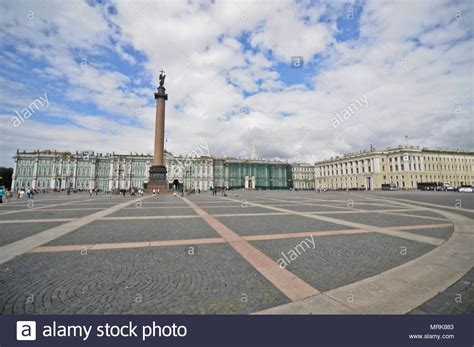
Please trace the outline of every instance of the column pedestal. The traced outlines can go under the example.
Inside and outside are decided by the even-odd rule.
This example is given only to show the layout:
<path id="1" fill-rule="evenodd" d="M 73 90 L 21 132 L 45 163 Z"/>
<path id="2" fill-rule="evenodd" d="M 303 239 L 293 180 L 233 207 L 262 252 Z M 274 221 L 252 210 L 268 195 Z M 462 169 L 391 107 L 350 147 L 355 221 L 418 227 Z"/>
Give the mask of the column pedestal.
<path id="1" fill-rule="evenodd" d="M 155 189 L 160 189 L 160 194 L 165 193 L 167 192 L 168 188 L 168 183 L 166 175 L 167 173 L 166 166 L 162 165 L 155 165 L 151 167 L 150 168 L 149 175 L 149 179 L 146 191 L 151 192 Z"/>

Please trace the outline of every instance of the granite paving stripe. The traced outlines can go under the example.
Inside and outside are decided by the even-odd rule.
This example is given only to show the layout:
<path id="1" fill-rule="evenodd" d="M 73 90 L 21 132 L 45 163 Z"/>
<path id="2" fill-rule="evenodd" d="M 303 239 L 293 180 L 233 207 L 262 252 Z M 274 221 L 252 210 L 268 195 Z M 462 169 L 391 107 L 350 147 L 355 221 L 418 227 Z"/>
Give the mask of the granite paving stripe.
<path id="1" fill-rule="evenodd" d="M 384 234 L 388 234 L 402 238 L 405 238 L 409 240 L 414 240 L 434 245 L 438 245 L 444 241 L 442 240 L 426 236 L 406 233 L 394 231 L 380 227 L 375 226 L 361 223 L 350 222 L 340 219 L 330 217 L 322 215 L 318 215 L 301 212 L 293 211 L 293 214 L 305 217 L 316 219 L 322 221 L 343 225 L 354 228 L 358 229 L 362 229 L 370 231 L 377 232 Z M 274 207 L 266 207 L 267 208 L 272 210 L 284 212 L 291 212 L 291 210 Z M 256 206 L 265 207 L 263 205 L 257 204 L 252 203 L 251 205 Z M 225 199 L 231 200 L 233 199 L 226 198 Z"/>
<path id="2" fill-rule="evenodd" d="M 34 223 L 25 223 L 20 221 L 20 222 L 12 224 L 0 224 L 0 247 L 5 245 L 22 239 L 59 225 L 62 223 L 60 222 Z"/>
<path id="3" fill-rule="evenodd" d="M 143 203 L 143 206 L 147 206 L 154 207 L 154 206 L 159 207 L 186 207 L 186 204 L 182 202 L 176 203 L 178 202 L 148 202 L 148 201 Z"/>
<path id="4" fill-rule="evenodd" d="M 64 206 L 73 204 L 77 202 L 78 201 L 68 201 L 68 202 L 53 204 L 49 204 L 44 206 L 28 208 L 22 210 L 8 211 L 4 212 L 0 212 L 0 216 L 16 213 L 28 211 L 39 210 L 44 209 L 49 207 L 58 206 Z M 84 200 L 80 200 L 84 202 L 92 200 L 94 199 L 86 199 Z"/>
<path id="5" fill-rule="evenodd" d="M 100 209 L 98 210 L 84 210 L 86 211 L 81 210 L 77 211 L 78 210 L 70 211 L 57 211 L 40 210 L 42 211 L 34 210 L 30 211 L 30 210 L 22 212 L 22 214 L 18 215 L 9 215 L 0 217 L 1 219 L 6 221 L 9 220 L 16 220 L 22 217 L 26 219 L 42 219 L 46 220 L 50 219 L 69 218 L 82 218 L 88 215 L 91 215 L 99 212 L 105 209 Z"/>
<path id="6" fill-rule="evenodd" d="M 225 243 L 226 241 L 221 238 L 204 238 L 202 239 L 194 239 L 172 240 L 168 240 L 145 242 L 102 243 L 98 244 L 67 245 L 61 246 L 40 246 L 30 251 L 30 253 L 44 253 L 57 252 L 78 251 L 91 250 L 95 251 L 99 250 L 136 248 L 155 247 L 177 246 L 184 245 L 212 244 L 217 243 Z"/>
<path id="7" fill-rule="evenodd" d="M 297 206 L 300 204 L 294 203 L 266 203 L 268 204 L 264 204 L 262 205 L 275 206 L 285 207 L 288 206 Z"/>
<path id="8" fill-rule="evenodd" d="M 213 205 L 211 204 L 207 204 L 203 205 L 197 204 L 200 208 L 205 209 L 212 208 L 216 209 L 223 208 L 240 208 L 243 206 L 245 206 L 245 203 L 243 202 L 239 204 L 238 203 L 226 204 L 217 204 Z"/>
<path id="9" fill-rule="evenodd" d="M 82 244 L 116 243 L 135 242 L 145 242 L 167 240 L 194 239 L 203 238 L 212 238 L 218 236 L 214 230 L 206 223 L 200 219 L 172 219 L 150 220 L 105 220 L 101 219 L 77 229 L 73 232 L 51 241 L 47 246 L 59 245 Z"/>
<path id="10" fill-rule="evenodd" d="M 51 246 L 40 246 L 33 249 L 28 252 L 29 253 L 42 253 L 63 252 L 79 252 L 91 249 L 94 245 L 92 244 L 82 244 L 80 245 L 73 245 Z M 124 248 L 126 248 L 127 243 L 123 243 Z M 120 243 L 115 244 L 119 246 Z"/>
<path id="11" fill-rule="evenodd" d="M 45 211 L 49 212 L 68 211 L 89 211 L 93 210 L 97 211 L 105 208 L 103 207 L 82 207 L 64 208 L 58 208 L 52 207 L 54 208 L 48 208 L 43 211 Z"/>
<path id="12" fill-rule="evenodd" d="M 332 217 L 335 218 L 350 222 L 360 223 L 364 223 L 384 228 L 385 227 L 408 225 L 427 224 L 435 224 L 439 223 L 439 220 L 424 219 L 415 217 L 410 215 L 406 216 L 395 215 L 391 214 L 383 213 L 365 213 L 363 214 L 331 214 Z"/>
<path id="13" fill-rule="evenodd" d="M 104 206 L 108 207 L 113 206 L 120 202 L 124 202 L 122 201 L 107 201 L 105 202 L 97 202 L 81 203 L 77 203 L 72 205 L 72 207 L 76 207 L 74 206 L 80 207 L 85 206 L 83 207 L 92 206 L 96 206 L 101 207 L 99 206 Z"/>
<path id="14" fill-rule="evenodd" d="M 432 250 L 435 246 L 375 233 L 357 233 L 359 234 L 326 236 L 314 238 L 314 246 L 308 241 L 311 237 L 291 239 L 252 241 L 253 245 L 276 261 L 286 265 L 286 268 L 320 291 L 323 292 L 356 282 L 383 272 L 416 258 Z M 293 249 L 295 256 L 290 258 L 290 253 Z"/>
<path id="15" fill-rule="evenodd" d="M 395 211 L 393 209 L 389 210 L 382 209 L 380 210 L 351 210 L 343 211 L 339 210 L 335 211 L 312 212 L 309 213 L 313 214 L 351 214 L 378 213 L 391 212 Z M 405 209 L 403 210 L 397 210 L 397 214 L 400 211 L 405 213 L 407 210 Z M 413 210 L 408 210 L 411 211 Z"/>
<path id="16" fill-rule="evenodd" d="M 420 219 L 424 219 L 440 221 L 446 221 L 446 219 L 444 218 L 429 216 L 418 215 L 414 214 L 410 214 L 385 211 L 383 212 L 378 211 L 377 213 L 381 213 L 386 214 L 400 216 L 405 216 L 412 217 Z"/>
<path id="17" fill-rule="evenodd" d="M 279 199 L 277 200 L 275 199 L 276 202 L 281 203 L 281 202 L 286 203 L 290 203 L 290 202 L 296 205 L 296 206 L 289 207 L 289 209 L 293 209 L 297 211 L 306 212 L 308 212 L 308 208 L 313 205 L 314 209 L 309 209 L 309 211 L 313 211 L 336 210 L 357 210 L 352 207 L 332 205 L 327 203 L 323 204 L 324 203 L 305 202 L 286 200 Z M 299 206 L 303 206 L 299 210 L 298 207 Z"/>
<path id="18" fill-rule="evenodd" d="M 211 214 L 215 217 L 232 217 L 239 216 L 243 217 L 250 216 L 265 216 L 284 215 L 288 215 L 291 213 L 277 212 L 268 212 L 264 213 L 246 213 L 232 214 L 234 213 L 228 214 Z"/>
<path id="19" fill-rule="evenodd" d="M 72 231 L 92 222 L 97 219 L 106 216 L 127 206 L 130 204 L 135 202 L 135 200 L 124 202 L 113 207 L 90 214 L 84 217 L 46 230 L 18 241 L 16 241 L 7 245 L 0 247 L 0 264 L 1 264 L 19 255 L 26 253 L 32 249 L 51 241 Z"/>
<path id="20" fill-rule="evenodd" d="M 230 229 L 213 217 L 208 214 L 191 201 L 185 198 L 182 199 L 188 204 L 210 225 L 249 263 L 292 301 L 300 300 L 307 297 L 318 294 L 317 290 L 290 272 L 282 268 L 267 256 L 255 248 L 249 243 L 241 238 Z"/>
<path id="21" fill-rule="evenodd" d="M 2 203 L 0 206 L 3 206 L 0 208 L 0 212 L 16 211 L 23 210 L 26 208 L 27 208 L 27 203 L 20 205 L 8 205 L 8 203 Z M 8 206 L 5 206 L 6 205 Z"/>
<path id="22" fill-rule="evenodd" d="M 86 248 L 95 250 L 104 249 L 135 248 L 139 247 L 160 246 L 167 246 L 187 244 L 195 244 L 216 243 L 225 242 L 225 240 L 221 238 L 202 238 L 198 239 L 178 239 L 143 242 L 122 242 L 112 243 L 84 244 L 61 246 L 46 246 L 38 247 L 30 252 L 45 252 L 77 250 L 82 250 Z M 247 241 L 266 240 L 307 237 L 311 236 L 316 237 L 340 235 L 364 234 L 369 232 L 365 230 L 351 229 L 346 230 L 324 231 L 317 231 L 282 234 L 269 234 L 246 236 L 241 238 Z M 408 230 L 411 226 L 408 226 L 404 229 Z"/>
<path id="23" fill-rule="evenodd" d="M 454 225 L 451 223 L 443 223 L 439 224 L 432 224 L 418 225 L 398 226 L 384 228 L 387 230 L 393 230 L 400 231 L 409 230 L 413 230 L 429 228 L 440 228 L 451 227 Z"/>
<path id="24" fill-rule="evenodd" d="M 119 217 L 121 216 L 115 217 L 107 217 L 101 218 L 98 220 L 143 220 L 164 219 L 178 219 L 197 218 L 201 218 L 197 215 L 169 215 L 165 216 L 129 216 Z"/>
<path id="25" fill-rule="evenodd" d="M 149 206 L 144 204 L 140 207 L 129 207 L 122 209 L 125 210 L 134 210 L 138 208 L 141 209 L 156 209 L 154 210 L 161 209 L 170 209 L 168 210 L 177 209 L 190 209 L 189 206 Z"/>
<path id="26" fill-rule="evenodd" d="M 301 205 L 291 206 L 285 207 L 288 209 L 293 211 L 306 212 L 337 212 L 335 211 L 344 212 L 357 212 L 360 210 L 354 209 L 347 209 L 344 207 L 345 210 L 341 211 L 342 207 L 339 207 L 327 205 L 316 205 L 310 204 L 312 205 Z"/>
<path id="27" fill-rule="evenodd" d="M 269 211 L 267 210 L 262 208 L 248 207 L 243 207 L 240 206 L 236 207 L 230 207 L 208 208 L 201 208 L 204 210 L 208 213 L 212 215 L 217 214 L 228 214 L 233 215 L 231 214 L 256 213 L 265 213 Z"/>
<path id="28" fill-rule="evenodd" d="M 435 238 L 446 240 L 453 234 L 453 226 L 449 227 L 441 228 L 432 228 L 420 229 L 406 230 L 406 232 L 412 233 L 414 234 L 423 235 Z"/>
<path id="29" fill-rule="evenodd" d="M 182 215 L 191 215 L 195 213 L 191 208 L 181 209 L 170 209 L 166 208 L 156 209 L 148 209 L 138 207 L 134 208 L 128 209 L 123 209 L 117 212 L 112 214 L 111 217 L 127 217 L 150 216 L 161 216 Z"/>
<path id="30" fill-rule="evenodd" d="M 242 239 L 249 241 L 269 240 L 278 239 L 296 238 L 307 237 L 318 237 L 340 235 L 364 234 L 369 232 L 365 230 L 353 229 L 348 229 L 346 230 L 324 231 L 298 232 L 294 233 L 274 234 L 267 234 L 259 235 L 243 236 Z"/>
<path id="31" fill-rule="evenodd" d="M 222 238 L 201 238 L 199 239 L 180 239 L 140 242 L 123 242 L 109 243 L 87 244 L 68 245 L 48 246 L 41 246 L 29 251 L 32 253 L 51 252 L 74 251 L 81 251 L 85 249 L 97 250 L 106 249 L 134 248 L 147 247 L 155 247 L 181 245 L 196 244 L 219 243 L 227 242 Z M 319 231 L 287 234 L 268 234 L 243 237 L 241 238 L 247 241 L 281 239 L 292 238 L 298 238 L 310 236 L 316 237 L 325 236 L 359 234 L 368 233 L 364 230 L 350 229 L 348 230 L 343 230 L 324 232 Z"/>
<path id="32" fill-rule="evenodd" d="M 383 197 L 383 200 L 401 206 L 421 207 L 426 207 L 434 209 L 434 211 L 444 211 L 442 210 L 458 213 L 462 212 L 466 212 L 468 218 L 473 218 L 474 214 L 474 210 L 466 208 L 460 207 L 453 207 L 445 205 L 437 204 L 421 201 L 416 201 L 407 199 L 403 199 L 391 197 Z M 380 197 L 376 197 L 370 196 L 371 197 L 366 197 L 367 199 L 380 201 L 381 199 Z M 463 197 L 463 195 L 459 195 L 459 198 Z M 455 205 L 456 201 L 453 201 L 453 205 Z M 470 196 L 469 194 L 466 196 Z"/>
<path id="33" fill-rule="evenodd" d="M 341 225 L 294 215 L 272 215 L 270 216 L 249 216 L 243 219 L 239 216 L 223 217 L 218 217 L 219 221 L 220 221 L 236 233 L 242 236 L 246 236 L 259 234 L 276 233 L 291 233 L 317 230 L 324 231 L 341 229 Z"/>
<path id="34" fill-rule="evenodd" d="M 56 219 L 32 219 L 30 220 L 26 219 L 6 220 L 0 220 L 0 224 L 6 224 L 25 223 L 40 223 L 59 222 L 63 222 L 75 220 L 78 218 L 58 218 Z"/>
<path id="35" fill-rule="evenodd" d="M 400 207 L 398 206 L 389 205 L 385 204 L 366 204 L 355 202 L 354 203 L 354 208 L 361 210 L 369 210 L 367 211 L 374 210 L 383 209 L 388 210 L 392 210 L 396 211 L 400 209 Z"/>
<path id="36" fill-rule="evenodd" d="M 438 213 L 431 211 L 430 211 L 425 208 L 420 208 L 418 209 L 414 209 L 410 210 L 410 209 L 399 210 L 395 213 L 402 213 L 410 215 L 419 216 L 425 216 L 432 217 L 441 218 L 447 221 L 449 220 L 445 218 Z M 390 212 L 392 211 L 387 211 Z"/>
<path id="37" fill-rule="evenodd" d="M 408 233 L 404 231 L 388 230 L 379 230 L 376 232 L 383 234 L 389 235 L 390 236 L 394 236 L 405 239 L 410 240 L 416 241 L 432 245 L 437 246 L 441 245 L 445 240 L 432 237 L 412 233 Z"/>

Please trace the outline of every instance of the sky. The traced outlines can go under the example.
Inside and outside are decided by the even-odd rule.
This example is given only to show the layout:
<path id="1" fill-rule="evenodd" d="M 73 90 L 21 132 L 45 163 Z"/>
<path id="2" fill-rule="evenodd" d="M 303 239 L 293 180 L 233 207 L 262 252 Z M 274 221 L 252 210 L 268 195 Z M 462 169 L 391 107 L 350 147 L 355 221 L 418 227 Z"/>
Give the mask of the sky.
<path id="1" fill-rule="evenodd" d="M 0 166 L 12 166 L 16 149 L 29 151 L 38 149 L 127 153 L 152 153 L 154 139 L 155 93 L 160 69 L 165 69 L 168 98 L 166 109 L 166 149 L 174 154 L 186 155 L 205 145 L 213 156 L 249 157 L 254 145 L 260 158 L 313 162 L 349 152 L 402 145 L 473 150 L 473 6 L 473 1 L 335 1 L 239 0 L 205 1 L 137 0 L 39 1 L 0 0 L 0 105 L 1 137 Z"/>

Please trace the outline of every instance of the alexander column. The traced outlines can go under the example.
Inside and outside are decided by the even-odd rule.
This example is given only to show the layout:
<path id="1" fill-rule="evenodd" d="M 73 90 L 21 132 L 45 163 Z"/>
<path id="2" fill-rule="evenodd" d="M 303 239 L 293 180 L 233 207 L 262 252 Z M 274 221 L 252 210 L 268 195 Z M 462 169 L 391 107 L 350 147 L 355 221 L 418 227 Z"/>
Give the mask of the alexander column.
<path id="1" fill-rule="evenodd" d="M 168 98 L 164 84 L 166 75 L 162 69 L 159 76 L 159 86 L 154 94 L 156 101 L 155 135 L 154 152 L 154 156 L 152 165 L 150 169 L 149 182 L 146 190 L 160 189 L 160 192 L 165 192 L 168 188 L 168 184 L 166 175 L 167 173 L 166 167 L 164 164 L 164 137 L 165 115 L 165 103 Z"/>

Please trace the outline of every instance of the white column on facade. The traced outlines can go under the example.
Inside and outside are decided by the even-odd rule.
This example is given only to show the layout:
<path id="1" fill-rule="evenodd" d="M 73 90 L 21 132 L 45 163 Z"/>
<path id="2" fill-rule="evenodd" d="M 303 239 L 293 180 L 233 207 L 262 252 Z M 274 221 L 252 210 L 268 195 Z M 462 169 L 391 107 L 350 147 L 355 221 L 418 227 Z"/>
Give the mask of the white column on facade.
<path id="1" fill-rule="evenodd" d="M 55 170 L 56 160 L 54 157 L 52 160 L 52 164 L 50 168 L 51 168 L 50 175 L 50 183 L 49 185 L 50 189 L 54 189 L 55 187 Z"/>
<path id="2" fill-rule="evenodd" d="M 96 175 L 96 159 L 92 159 L 90 162 L 89 171 L 89 179 L 90 177 L 89 184 L 89 189 L 94 189 L 96 185 L 95 179 Z"/>
<path id="3" fill-rule="evenodd" d="M 38 158 L 36 158 L 34 162 L 34 166 L 32 178 L 31 187 L 32 189 L 36 189 L 37 178 L 38 172 Z"/>
<path id="4" fill-rule="evenodd" d="M 110 191 L 114 188 L 113 183 L 114 166 L 113 159 L 111 159 L 109 167 L 108 182 L 108 190 L 110 190 Z"/>
<path id="5" fill-rule="evenodd" d="M 78 163 L 77 158 L 74 162 L 73 169 L 73 188 L 76 188 L 77 182 Z"/>
<path id="6" fill-rule="evenodd" d="M 64 189 L 65 187 L 65 176 L 63 172 L 63 166 L 64 160 L 62 159 L 61 158 L 59 171 L 59 175 L 61 178 L 60 189 Z"/>

